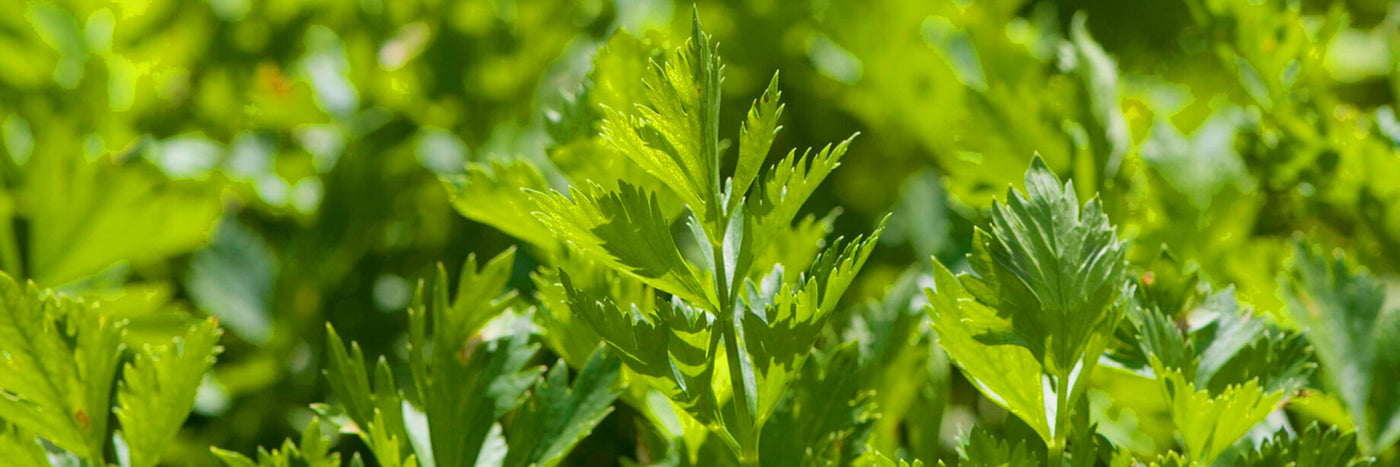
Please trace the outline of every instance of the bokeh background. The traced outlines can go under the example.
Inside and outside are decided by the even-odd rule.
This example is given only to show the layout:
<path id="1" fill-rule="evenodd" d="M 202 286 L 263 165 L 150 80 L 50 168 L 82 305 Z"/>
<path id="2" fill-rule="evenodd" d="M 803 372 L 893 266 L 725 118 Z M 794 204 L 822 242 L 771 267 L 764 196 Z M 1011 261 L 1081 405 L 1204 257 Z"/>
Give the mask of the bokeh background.
<path id="1" fill-rule="evenodd" d="M 1138 261 L 1152 257 L 1165 245 L 1219 284 L 1234 283 L 1243 302 L 1286 323 L 1275 279 L 1295 236 L 1342 251 L 1394 287 L 1400 251 L 1400 7 L 1384 0 L 1319 1 L 1053 1 L 853 0 L 671 2 L 664 0 L 7 0 L 0 10 L 0 267 L 9 274 L 75 295 L 103 297 L 133 318 L 132 342 L 170 334 L 187 320 L 214 315 L 225 329 L 224 351 L 168 461 L 171 465 L 213 465 L 209 445 L 248 453 L 298 432 L 312 416 L 307 404 L 328 400 L 321 370 L 325 321 L 373 355 L 397 355 L 412 289 L 440 263 L 453 270 L 471 253 L 493 255 L 517 243 L 510 236 L 458 214 L 439 178 L 462 173 L 468 164 L 524 159 L 545 168 L 588 164 L 587 155 L 562 149 L 559 125 L 572 109 L 598 104 L 592 58 L 621 30 L 642 37 L 641 48 L 675 47 L 688 36 L 692 7 L 718 41 L 726 64 L 722 113 L 727 138 L 776 70 L 787 107 L 777 148 L 820 146 L 860 132 L 842 166 L 807 206 L 819 216 L 832 212 L 837 235 L 866 233 L 889 211 L 890 228 L 848 299 L 852 305 L 883 297 L 908 269 L 926 270 L 930 256 L 957 263 L 992 199 L 1016 183 L 1036 153 L 1086 197 L 1098 191 Z M 909 384 L 935 420 L 931 429 L 903 428 L 930 457 L 947 451 L 956 428 L 999 409 L 983 399 L 916 336 L 929 377 Z M 600 460 L 630 455 L 626 410 L 608 420 L 580 449 Z M 522 250 L 512 285 L 530 295 L 533 258 Z M 355 450 L 357 440 L 344 436 L 338 449 Z"/>

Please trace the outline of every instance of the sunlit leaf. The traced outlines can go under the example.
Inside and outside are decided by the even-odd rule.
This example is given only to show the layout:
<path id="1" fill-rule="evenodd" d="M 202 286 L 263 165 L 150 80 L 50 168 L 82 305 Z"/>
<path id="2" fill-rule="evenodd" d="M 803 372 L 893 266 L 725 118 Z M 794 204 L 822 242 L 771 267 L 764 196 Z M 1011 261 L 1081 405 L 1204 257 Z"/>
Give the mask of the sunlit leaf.
<path id="1" fill-rule="evenodd" d="M 121 386 L 117 394 L 117 417 L 121 424 L 121 435 L 130 453 L 130 466 L 141 467 L 155 466 L 181 428 L 194 405 L 197 390 L 220 350 L 217 344 L 222 333 L 214 320 L 210 319 L 188 330 L 185 335 L 164 346 L 144 349 L 136 354 L 135 361 L 125 367 Z"/>

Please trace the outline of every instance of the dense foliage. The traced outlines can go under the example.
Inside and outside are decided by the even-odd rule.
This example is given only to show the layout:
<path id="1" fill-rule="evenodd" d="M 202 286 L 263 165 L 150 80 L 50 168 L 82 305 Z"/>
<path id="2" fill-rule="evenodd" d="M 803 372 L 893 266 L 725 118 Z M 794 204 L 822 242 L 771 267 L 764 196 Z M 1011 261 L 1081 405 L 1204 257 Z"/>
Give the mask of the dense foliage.
<path id="1" fill-rule="evenodd" d="M 549 466 L 562 465 L 1351 466 L 1400 464 L 1400 5 L 1382 0 L 924 1 L 709 2 L 625 1 L 18 0 L 0 13 L 0 461 L 15 466 Z"/>

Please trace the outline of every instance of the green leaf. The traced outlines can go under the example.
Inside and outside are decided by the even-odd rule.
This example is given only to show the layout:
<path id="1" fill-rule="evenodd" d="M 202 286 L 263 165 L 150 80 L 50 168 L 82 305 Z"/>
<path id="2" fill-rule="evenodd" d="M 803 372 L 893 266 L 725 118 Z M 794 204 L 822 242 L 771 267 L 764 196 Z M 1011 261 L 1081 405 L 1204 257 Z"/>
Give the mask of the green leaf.
<path id="1" fill-rule="evenodd" d="M 1075 72 L 1082 81 L 1084 105 L 1089 116 L 1085 122 L 1096 126 L 1087 132 L 1091 149 L 1102 177 L 1101 184 L 1114 177 L 1126 153 L 1132 144 L 1127 121 L 1123 114 L 1118 87 L 1118 77 L 1117 64 L 1091 36 L 1087 24 L 1087 16 L 1081 12 L 1072 17 L 1070 29 L 1070 42 L 1075 58 Z"/>
<path id="2" fill-rule="evenodd" d="M 512 336 L 485 342 L 473 340 L 459 350 L 460 357 L 434 361 L 425 379 L 416 381 L 416 386 L 421 395 L 422 412 L 426 415 L 433 458 L 437 465 L 470 465 L 476 461 L 497 418 L 519 406 L 531 382 L 542 372 L 538 368 L 524 368 L 539 347 L 528 343 L 528 334 L 522 331 Z M 447 341 L 434 340 L 435 345 L 447 346 Z"/>
<path id="3" fill-rule="evenodd" d="M 757 387 L 755 428 L 761 428 L 764 420 L 771 414 L 786 393 L 788 387 L 796 377 L 831 314 L 878 241 L 883 225 L 869 237 L 856 239 L 848 243 L 838 240 L 818 257 L 810 269 L 799 278 L 800 289 L 794 290 L 785 284 L 780 290 L 774 291 L 783 276 L 780 268 L 761 288 L 750 282 L 747 305 L 741 319 L 743 348 L 750 354 L 751 369 L 745 368 L 745 373 L 751 372 Z"/>
<path id="4" fill-rule="evenodd" d="M 569 276 L 573 285 L 589 296 L 599 297 L 604 296 L 611 297 L 614 302 L 649 308 L 655 303 L 655 291 L 634 278 L 572 254 L 566 254 L 556 258 L 557 268 L 543 267 L 531 275 L 537 291 L 537 299 L 543 309 L 534 316 L 540 321 L 546 345 L 574 368 L 582 368 L 603 340 L 592 329 L 588 323 L 572 312 L 569 304 L 569 292 L 564 288 L 560 279 L 561 273 Z"/>
<path id="5" fill-rule="evenodd" d="M 1071 182 L 1063 185 L 1037 156 L 1025 174 L 1025 195 L 1008 188 L 1007 204 L 993 203 L 991 231 L 975 229 L 969 262 L 976 275 L 963 274 L 955 280 L 945 266 L 935 260 L 935 290 L 928 291 L 931 315 L 942 346 L 990 398 L 1011 410 L 1051 445 L 1052 457 L 1063 447 L 1067 419 L 1093 370 L 1126 308 L 1125 292 L 1132 290 L 1125 273 L 1125 245 L 1118 240 L 1096 197 L 1081 209 Z M 1056 396 L 1052 402 L 1042 391 L 1042 387 Z M 1042 373 L 1053 377 L 1042 382 Z"/>
<path id="6" fill-rule="evenodd" d="M 1241 313 L 1231 291 L 1227 290 L 1207 298 L 1201 313 L 1213 319 L 1211 323 L 1193 333 L 1192 340 L 1200 345 L 1200 356 L 1194 379 L 1197 385 L 1204 387 L 1217 375 L 1223 367 L 1248 345 L 1262 337 L 1264 330 L 1263 320 L 1254 319 L 1246 313 Z"/>
<path id="7" fill-rule="evenodd" d="M 1365 271 L 1353 271 L 1339 253 L 1329 260 L 1318 250 L 1295 244 L 1293 259 L 1286 273 L 1279 278 L 1281 292 L 1290 313 L 1314 347 L 1323 369 L 1323 380 L 1330 391 L 1335 392 L 1352 414 L 1364 453 L 1372 454 L 1382 452 L 1400 438 L 1400 389 L 1400 343 L 1400 314 L 1393 309 L 1383 311 L 1385 296 L 1382 286 Z"/>
<path id="8" fill-rule="evenodd" d="M 1190 275 L 1187 282 L 1174 281 L 1168 270 L 1166 283 L 1144 284 L 1144 292 L 1128 315 L 1134 334 L 1122 336 L 1141 352 L 1144 362 L 1154 357 L 1163 367 L 1179 371 L 1199 387 L 1219 392 L 1230 386 L 1258 379 L 1266 392 L 1291 392 L 1302 387 L 1316 366 L 1311 360 L 1313 353 L 1301 335 L 1276 329 L 1266 318 L 1254 316 L 1246 309 L 1242 310 L 1232 288 L 1212 293 L 1207 285 Z M 1199 306 L 1185 305 L 1198 302 Z"/>
<path id="9" fill-rule="evenodd" d="M 878 417 L 870 443 L 872 449 L 888 451 L 905 445 L 911 456 L 933 458 L 941 445 L 939 439 L 944 411 L 950 398 L 950 367 L 945 353 L 937 345 L 924 308 L 927 302 L 923 292 L 924 284 L 931 284 L 933 279 L 919 267 L 910 267 L 885 292 L 881 299 L 869 301 L 855 308 L 841 334 L 842 340 L 859 342 L 862 363 L 857 377 L 863 381 L 862 387 L 875 391 L 874 399 Z M 888 233 L 887 229 L 882 236 L 882 244 Z"/>
<path id="10" fill-rule="evenodd" d="M 693 22 L 693 35 L 684 47 L 668 52 L 662 62 L 653 64 L 644 76 L 645 101 L 629 111 L 605 107 L 601 131 L 603 137 L 619 152 L 669 187 L 703 219 L 716 218 L 723 206 L 713 205 L 719 198 L 719 146 L 718 123 L 722 66 L 712 41 L 701 29 L 697 12 Z"/>
<path id="11" fill-rule="evenodd" d="M 352 342 L 348 353 L 338 333 L 327 322 L 327 366 L 324 371 L 333 395 L 346 414 L 356 425 L 355 429 L 366 441 L 381 464 L 400 461 L 403 457 L 396 453 L 408 447 L 409 437 L 404 422 L 402 400 L 387 362 L 382 356 L 375 367 L 373 386 L 367 373 L 365 359 L 358 344 Z"/>
<path id="12" fill-rule="evenodd" d="M 508 279 L 514 251 L 509 249 L 478 270 L 474 258 L 469 258 L 465 265 L 455 298 L 449 303 L 445 271 L 440 268 L 433 287 L 420 288 L 409 311 L 410 326 L 409 359 L 417 400 L 426 419 L 431 453 L 417 452 L 427 465 L 470 465 L 476 461 L 497 418 L 518 406 L 523 400 L 523 395 L 543 369 L 525 367 L 538 350 L 538 345 L 528 344 L 528 331 L 518 325 L 511 335 L 483 342 L 476 332 L 487 320 L 500 313 L 505 304 L 498 295 Z M 430 314 L 433 325 L 430 341 L 427 329 Z"/>
<path id="13" fill-rule="evenodd" d="M 508 336 L 484 341 L 478 332 L 485 324 L 503 312 L 516 292 L 501 292 L 510 278 L 515 249 L 509 249 L 479 267 L 473 254 L 464 264 L 454 296 L 450 300 L 446 272 L 440 265 L 431 286 L 421 285 L 408 311 L 410 330 L 408 353 L 414 405 L 405 404 L 386 359 L 379 359 L 372 384 L 361 349 L 353 342 L 348 351 L 333 327 L 327 326 L 327 379 L 342 409 L 382 466 L 415 466 L 421 457 L 425 465 L 469 465 L 479 461 L 499 417 L 516 408 L 542 369 L 526 368 L 539 346 L 530 344 L 524 318 L 518 318 Z M 427 327 L 431 317 L 431 337 Z"/>
<path id="14" fill-rule="evenodd" d="M 980 427 L 974 427 L 966 435 L 960 438 L 958 449 L 960 467 L 1029 467 L 1042 465 L 1031 450 L 1021 441 L 1012 446 L 1008 441 L 999 439 L 986 430 Z"/>
<path id="15" fill-rule="evenodd" d="M 42 292 L 31 282 L 24 290 L 7 275 L 0 273 L 0 294 L 5 310 L 0 313 L 0 365 L 7 369 L 0 373 L 0 389 L 6 396 L 0 398 L 0 417 L 22 430 L 35 434 L 70 452 L 87 459 L 102 459 L 106 439 L 111 388 L 122 351 L 122 326 L 83 303 Z"/>
<path id="16" fill-rule="evenodd" d="M 1265 392 L 1276 392 L 1291 393 L 1306 386 L 1317 365 L 1313 361 L 1313 350 L 1302 334 L 1275 330 L 1265 330 L 1259 337 L 1240 350 L 1229 360 L 1208 380 L 1203 379 L 1198 371 L 1197 382 L 1213 391 L 1219 391 L 1228 385 L 1239 384 L 1252 379 L 1258 379 Z"/>
<path id="17" fill-rule="evenodd" d="M 1285 393 L 1266 393 L 1257 380 L 1250 380 L 1241 385 L 1228 386 L 1216 396 L 1206 389 L 1197 390 L 1196 384 L 1188 381 L 1181 372 L 1164 368 L 1154 361 L 1154 368 L 1165 397 L 1168 402 L 1172 420 L 1176 426 L 1189 457 L 1205 465 L 1209 465 L 1255 425 L 1269 415 L 1283 399 Z"/>
<path id="18" fill-rule="evenodd" d="M 875 422 L 874 392 L 863 390 L 858 368 L 860 364 L 859 346 L 855 343 L 848 343 L 836 348 L 831 355 L 805 365 L 801 368 L 801 375 L 793 386 L 792 396 L 783 403 L 763 427 L 762 438 L 769 441 L 760 445 L 761 456 L 767 466 L 849 466 L 866 450 L 865 442 Z"/>
<path id="19" fill-rule="evenodd" d="M 853 462 L 851 465 L 862 467 L 923 467 L 924 463 L 920 460 L 915 460 L 911 463 L 903 459 L 892 459 L 879 452 L 873 450 L 869 450 L 864 454 Z M 941 467 L 945 466 L 941 461 L 937 464 Z"/>
<path id="20" fill-rule="evenodd" d="M 1151 467 L 1194 467 L 1200 465 L 1195 461 L 1185 457 L 1175 451 L 1169 451 L 1160 455 L 1148 465 Z"/>
<path id="21" fill-rule="evenodd" d="M 510 280 L 515 258 L 515 248 L 511 246 L 479 267 L 475 254 L 469 254 L 460 271 L 455 295 L 447 307 L 447 273 L 439 264 L 433 296 L 436 311 L 432 316 L 437 336 L 445 342 L 464 342 L 479 331 L 486 323 L 504 312 L 510 302 L 518 294 L 513 290 L 503 291 Z"/>
<path id="22" fill-rule="evenodd" d="M 549 185 L 536 167 L 523 159 L 507 162 L 492 161 L 489 165 L 478 163 L 469 164 L 465 174 L 445 176 L 441 181 L 449 196 L 453 207 L 461 214 L 469 219 L 486 224 L 545 251 L 553 251 L 558 248 L 558 242 L 546 227 L 530 213 L 535 211 L 534 204 L 523 190 L 546 191 Z"/>
<path id="23" fill-rule="evenodd" d="M 38 182 L 28 184 L 21 205 L 30 222 L 28 275 L 43 286 L 60 285 L 97 272 L 119 261 L 147 262 L 194 250 L 205 243 L 221 211 L 217 190 L 206 183 L 168 180 L 154 167 L 143 161 L 119 161 L 108 156 L 91 162 L 82 157 L 80 148 L 72 147 L 48 156 L 35 158 L 27 167 L 31 179 Z"/>
<path id="24" fill-rule="evenodd" d="M 116 410 L 116 415 L 121 424 L 121 435 L 129 451 L 130 459 L 128 466 L 140 467 L 155 466 L 180 430 L 194 404 L 196 394 L 202 380 L 213 364 L 220 349 L 217 344 L 222 333 L 212 318 L 192 327 L 169 345 L 147 348 L 137 353 L 134 361 L 125 367 L 117 397 L 119 406 Z"/>
<path id="25" fill-rule="evenodd" d="M 10 424 L 0 421 L 0 457 L 15 467 L 50 467 L 50 463 L 46 457 L 44 450 L 39 441 L 33 434 Z"/>
<path id="26" fill-rule="evenodd" d="M 1324 429 L 1315 422 L 1300 433 L 1291 437 L 1285 432 L 1280 432 L 1243 456 L 1237 465 L 1248 467 L 1354 467 L 1369 466 L 1372 460 L 1358 459 L 1358 450 L 1355 432 L 1344 432 L 1334 427 Z"/>
<path id="27" fill-rule="evenodd" d="M 1196 381 L 1196 372 L 1200 358 L 1193 345 L 1171 317 L 1157 311 L 1135 306 L 1127 315 L 1129 322 L 1136 333 L 1131 337 L 1146 358 L 1154 358 L 1165 367 L 1183 371 L 1189 379 Z"/>
<path id="28" fill-rule="evenodd" d="M 728 209 L 734 209 L 757 177 L 770 150 L 775 136 L 782 126 L 777 125 L 785 106 L 780 103 L 781 93 L 778 87 L 778 73 L 774 73 L 769 85 L 760 98 L 754 101 L 740 130 L 739 152 L 731 187 Z"/>
<path id="29" fill-rule="evenodd" d="M 228 467 L 337 467 L 341 466 L 339 453 L 330 452 L 330 444 L 323 436 L 318 418 L 313 420 L 302 433 L 299 443 L 295 443 L 290 439 L 286 440 L 280 448 L 271 450 L 259 448 L 256 461 L 238 453 L 217 448 L 210 449 Z"/>
<path id="30" fill-rule="evenodd" d="M 405 456 L 405 452 L 410 449 L 408 441 L 403 434 L 394 432 L 395 423 L 401 424 L 401 420 L 396 423 L 385 418 L 385 413 L 376 408 L 374 412 L 374 418 L 366 426 L 366 430 L 360 434 L 374 452 L 375 459 L 382 467 L 417 467 L 417 458 L 412 454 Z"/>
<path id="31" fill-rule="evenodd" d="M 1195 262 L 1181 262 L 1164 245 L 1158 254 L 1136 280 L 1139 292 L 1136 296 L 1145 307 L 1170 317 L 1175 318 L 1192 310 L 1203 297 L 1200 287 L 1201 283 L 1199 267 Z"/>
<path id="32" fill-rule="evenodd" d="M 828 145 L 813 155 L 809 149 L 799 157 L 794 149 L 787 156 L 770 168 L 757 188 L 757 192 L 749 194 L 746 210 L 755 225 L 748 234 L 753 240 L 754 251 L 762 251 L 784 231 L 788 229 L 804 203 L 832 171 L 840 165 L 840 161 L 856 134 L 834 146 Z"/>
<path id="33" fill-rule="evenodd" d="M 1003 343 L 990 345 L 983 342 L 983 336 L 1010 333 L 1010 325 L 993 310 L 975 299 L 944 265 L 934 260 L 934 288 L 925 290 L 929 303 L 927 310 L 940 345 L 977 388 L 990 399 L 1013 413 L 1044 439 L 1051 439 L 1051 429 L 1047 417 L 1042 382 L 1043 368 L 1030 350 L 1022 346 Z"/>
<path id="34" fill-rule="evenodd" d="M 715 401 L 711 388 L 715 351 L 712 341 L 714 337 L 714 320 L 709 314 L 691 307 L 676 299 L 668 303 L 658 298 L 655 308 L 648 313 L 634 306 L 627 310 L 620 309 L 611 298 L 591 296 L 574 287 L 568 275 L 561 274 L 561 282 L 569 297 L 569 308 L 592 327 L 595 332 L 617 353 L 631 370 L 646 378 L 649 386 L 656 388 L 696 418 L 703 421 L 712 419 Z"/>
<path id="35" fill-rule="evenodd" d="M 785 273 L 784 282 L 793 282 L 798 279 L 797 275 L 809 268 L 826 244 L 826 238 L 833 230 L 836 218 L 840 211 L 835 209 L 821 219 L 813 215 L 808 215 L 787 229 L 776 232 L 776 237 L 767 243 L 767 247 L 760 250 L 754 255 L 748 279 L 761 280 L 761 275 L 769 272 L 776 266 L 781 265 Z"/>
<path id="36" fill-rule="evenodd" d="M 567 377 L 567 366 L 560 361 L 537 383 L 531 396 L 515 415 L 507 438 L 509 449 L 503 465 L 524 467 L 534 465 L 549 467 L 559 464 L 577 444 L 613 410 L 611 405 L 621 392 L 620 379 L 622 364 L 620 359 L 611 355 L 604 349 L 600 349 L 591 357 L 570 386 Z"/>
<path id="37" fill-rule="evenodd" d="M 648 285 L 682 298 L 691 303 L 715 309 L 716 300 L 698 271 L 685 261 L 671 234 L 670 223 L 663 217 L 654 195 L 648 196 L 642 189 L 621 182 L 618 192 L 606 192 L 598 185 L 590 183 L 586 189 L 570 188 L 572 201 L 557 192 L 546 194 L 535 192 L 531 193 L 541 212 L 536 215 L 557 235 L 590 259 L 634 276 Z"/>
<path id="38" fill-rule="evenodd" d="M 1123 309 L 1115 305 L 1125 287 L 1125 245 L 1117 239 L 1097 198 L 1090 200 L 1081 211 L 1072 183 L 1060 184 L 1059 179 L 1036 157 L 1025 176 L 1026 196 L 1009 189 L 1006 204 L 993 203 L 991 234 L 978 229 L 974 237 L 974 257 L 970 261 L 978 277 L 963 276 L 963 281 L 979 283 L 968 288 L 1002 317 L 1009 320 L 1015 333 L 1053 375 L 1067 375 L 1083 359 L 1096 360 L 1097 356 L 1084 354 L 1115 327 Z"/>

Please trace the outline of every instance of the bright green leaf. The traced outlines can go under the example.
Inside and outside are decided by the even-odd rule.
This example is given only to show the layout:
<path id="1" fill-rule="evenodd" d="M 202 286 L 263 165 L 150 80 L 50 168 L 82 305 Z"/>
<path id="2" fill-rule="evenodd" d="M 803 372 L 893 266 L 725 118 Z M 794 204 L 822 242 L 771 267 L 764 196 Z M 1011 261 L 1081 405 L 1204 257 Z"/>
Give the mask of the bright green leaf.
<path id="1" fill-rule="evenodd" d="M 571 387 L 567 380 L 567 367 L 562 362 L 553 367 L 535 387 L 531 396 L 516 414 L 506 439 L 510 445 L 503 465 L 514 467 L 533 466 L 551 467 L 559 464 L 578 443 L 613 410 L 611 404 L 621 392 L 619 381 L 622 365 L 621 360 L 600 349 L 594 354 L 580 371 Z"/>
<path id="2" fill-rule="evenodd" d="M 1033 456 L 1032 450 L 1027 448 L 1024 442 L 1019 442 L 1013 445 L 1006 440 L 999 439 L 981 427 L 975 427 L 960 439 L 958 450 L 960 467 L 1027 467 L 1043 465 L 1040 461 Z"/>
<path id="3" fill-rule="evenodd" d="M 663 217 L 654 195 L 648 196 L 643 190 L 622 182 L 618 192 L 607 192 L 594 183 L 583 189 L 571 188 L 572 201 L 557 192 L 549 194 L 531 193 L 541 212 L 537 215 L 553 232 L 589 258 L 636 277 L 644 283 L 682 298 L 689 302 L 714 309 L 715 298 L 698 271 L 684 260 L 670 231 L 670 223 Z"/>
<path id="4" fill-rule="evenodd" d="M 875 423 L 874 392 L 863 390 L 858 371 L 860 352 L 856 343 L 849 343 L 836 348 L 830 355 L 802 366 L 801 375 L 793 385 L 793 394 L 777 410 L 763 428 L 762 438 L 770 441 L 759 445 L 765 465 L 782 466 L 849 466 L 866 450 L 864 441 Z"/>
<path id="5" fill-rule="evenodd" d="M 341 466 L 339 453 L 331 452 L 329 442 L 322 435 L 319 420 L 314 419 L 303 432 L 299 442 L 294 444 L 291 439 L 286 440 L 280 448 L 271 450 L 259 448 L 256 461 L 235 452 L 212 448 L 212 452 L 228 467 L 337 467 Z"/>
<path id="6" fill-rule="evenodd" d="M 1249 467 L 1358 467 L 1371 465 L 1371 461 L 1358 458 L 1358 450 L 1355 432 L 1344 432 L 1333 427 L 1325 430 L 1314 422 L 1299 434 L 1291 436 L 1287 433 L 1280 432 L 1243 456 L 1238 465 Z"/>
<path id="7" fill-rule="evenodd" d="M 0 315 L 0 362 L 7 370 L 0 373 L 0 389 L 8 395 L 0 398 L 0 417 L 21 429 L 47 439 L 62 448 L 85 458 L 101 459 L 106 440 L 111 387 L 122 350 L 121 326 L 83 303 L 41 292 L 32 282 L 23 289 L 7 275 L 0 273 L 0 294 L 5 310 Z"/>
<path id="8" fill-rule="evenodd" d="M 50 467 L 50 464 L 38 439 L 32 434 L 12 425 L 0 421 L 0 457 L 15 467 Z"/>
<path id="9" fill-rule="evenodd" d="M 720 86 L 722 67 L 713 42 L 701 29 L 697 14 L 693 23 L 693 34 L 686 46 L 667 53 L 662 62 L 652 66 L 643 79 L 646 99 L 632 110 L 606 108 L 601 130 L 603 137 L 619 152 L 668 186 L 702 218 L 711 219 L 724 207 L 713 204 L 719 199 L 719 142 L 718 125 Z"/>
<path id="10" fill-rule="evenodd" d="M 935 288 L 925 290 L 929 301 L 927 310 L 941 346 L 969 379 L 990 399 L 1010 411 L 1031 427 L 1044 439 L 1051 439 L 1051 428 L 1047 418 L 1042 381 L 1043 366 L 1024 346 L 1005 344 L 989 345 L 982 342 L 982 336 L 1000 334 L 1010 332 L 1010 325 L 992 309 L 974 299 L 971 295 L 946 267 L 935 260 L 934 265 Z"/>
<path id="11" fill-rule="evenodd" d="M 1382 310 L 1386 296 L 1381 285 L 1366 271 L 1356 271 L 1349 267 L 1341 255 L 1329 259 L 1317 250 L 1298 243 L 1295 247 L 1290 268 L 1279 279 L 1281 290 L 1291 316 L 1302 328 L 1308 340 L 1312 342 L 1323 369 L 1323 379 L 1328 389 L 1336 393 L 1351 413 L 1356 425 L 1363 452 L 1376 454 L 1400 439 L 1400 314 L 1395 310 Z"/>
<path id="12" fill-rule="evenodd" d="M 558 246 L 558 242 L 548 229 L 530 214 L 534 210 L 534 204 L 523 190 L 545 191 L 550 187 L 541 173 L 531 164 L 523 160 L 506 162 L 493 161 L 490 165 L 473 163 L 469 165 L 465 174 L 442 177 L 442 184 L 447 190 L 454 208 L 465 217 L 486 224 L 545 251 L 552 251 Z"/>
<path id="13" fill-rule="evenodd" d="M 501 311 L 504 305 L 498 295 L 508 279 L 513 254 L 512 250 L 501 254 L 478 270 L 474 258 L 469 258 L 464 268 L 455 298 L 449 302 L 445 271 L 440 268 L 433 286 L 420 289 L 409 311 L 410 326 L 409 347 L 410 368 L 418 403 L 426 419 L 432 461 L 428 460 L 428 453 L 417 452 L 427 465 L 468 465 L 476 462 L 498 417 L 516 408 L 541 369 L 525 367 L 539 347 L 528 343 L 528 333 L 523 329 L 515 329 L 512 335 L 484 342 L 476 333 L 480 326 Z M 433 324 L 431 338 L 428 333 L 429 315 Z"/>
<path id="14" fill-rule="evenodd" d="M 777 280 L 765 281 L 765 287 L 757 287 L 751 283 L 747 308 L 741 319 L 743 347 L 750 353 L 751 370 L 758 388 L 756 410 L 759 427 L 782 399 L 792 381 L 796 379 L 815 341 L 831 314 L 878 241 L 881 229 L 877 229 L 870 237 L 846 243 L 839 239 L 818 257 L 811 268 L 799 278 L 800 289 L 792 290 L 787 285 L 776 291 L 772 290 L 783 274 L 781 269 L 774 272 Z"/>
<path id="15" fill-rule="evenodd" d="M 561 275 L 561 281 L 569 297 L 569 307 L 591 327 L 623 360 L 631 370 L 647 378 L 649 386 L 659 389 L 669 398 L 700 420 L 710 420 L 715 401 L 711 392 L 714 352 L 712 343 L 714 320 L 708 313 L 692 308 L 677 300 L 668 303 L 658 298 L 653 314 L 646 314 L 635 306 L 624 311 L 608 297 L 592 297 L 575 288 L 567 275 Z"/>
<path id="16" fill-rule="evenodd" d="M 183 337 L 178 337 L 169 345 L 143 349 L 124 370 L 122 383 L 118 392 L 116 415 L 121 424 L 121 435 L 130 453 L 130 466 L 139 467 L 155 466 L 183 425 L 194 404 L 197 390 L 220 350 L 217 344 L 222 333 L 213 318 L 189 329 Z"/>
<path id="17" fill-rule="evenodd" d="M 974 238 L 974 258 L 970 261 L 978 278 L 962 277 L 980 284 L 969 289 L 1003 318 L 1009 320 L 1015 333 L 1044 364 L 1048 373 L 1067 376 L 1096 340 L 1115 327 L 1122 310 L 1116 303 L 1124 288 L 1125 245 L 1117 239 L 1097 199 L 1090 200 L 1081 210 L 1071 182 L 1061 185 L 1058 178 L 1037 158 L 1033 160 L 1025 178 L 1026 195 L 1008 189 L 1006 204 L 993 203 L 991 233 L 978 231 Z M 1087 355 L 1092 362 L 1097 356 Z"/>
<path id="18" fill-rule="evenodd" d="M 757 177 L 766 159 L 776 133 L 782 128 L 777 124 L 785 107 L 780 103 L 781 93 L 778 87 L 778 74 L 775 72 L 767 88 L 759 99 L 755 100 L 740 130 L 739 153 L 730 192 L 729 209 L 733 209 Z"/>
<path id="19" fill-rule="evenodd" d="M 1199 389 L 1179 371 L 1165 369 L 1158 364 L 1153 366 L 1168 403 L 1172 419 L 1177 428 L 1189 457 L 1207 465 L 1211 463 L 1254 426 L 1271 413 L 1282 400 L 1285 393 L 1266 393 L 1257 380 L 1251 380 L 1241 385 L 1229 386 L 1216 395 L 1205 389 Z"/>
<path id="20" fill-rule="evenodd" d="M 95 273 L 119 261 L 145 262 L 191 251 L 205 243 L 222 209 L 216 192 L 205 183 L 167 179 L 154 167 L 141 161 L 121 161 L 108 157 L 89 162 L 72 147 L 74 153 L 54 154 L 36 158 L 27 166 L 34 181 L 23 199 L 25 212 L 30 215 L 30 247 L 27 274 L 41 285 L 56 286 Z"/>

